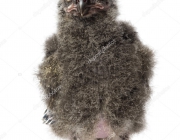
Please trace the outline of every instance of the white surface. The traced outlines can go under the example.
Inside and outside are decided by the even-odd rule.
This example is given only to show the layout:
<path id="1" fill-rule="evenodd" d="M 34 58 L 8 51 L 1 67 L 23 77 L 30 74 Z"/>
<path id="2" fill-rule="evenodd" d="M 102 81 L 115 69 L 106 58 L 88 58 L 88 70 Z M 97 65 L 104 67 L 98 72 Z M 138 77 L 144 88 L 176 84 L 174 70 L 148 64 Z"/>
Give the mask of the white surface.
<path id="1" fill-rule="evenodd" d="M 6 0 L 0 2 L 0 70 L 0 98 L 0 140 L 50 140 L 48 139 L 55 140 L 57 139 L 50 131 L 48 127 L 42 123 L 41 119 L 45 108 L 42 103 L 40 91 L 38 87 L 38 82 L 33 74 L 34 74 L 44 55 L 43 50 L 43 46 L 45 39 L 55 32 L 57 20 L 57 10 L 56 5 L 58 0 Z M 133 140 L 180 140 L 180 53 L 180 0 L 138 0 L 134 1 L 130 0 L 119 0 L 120 8 L 120 14 L 119 19 L 130 21 L 136 28 L 139 33 L 141 40 L 156 52 L 156 58 L 158 62 L 155 69 L 155 73 L 151 85 L 153 88 L 153 93 L 152 98 L 147 107 L 147 126 L 146 130 L 133 136 Z"/>

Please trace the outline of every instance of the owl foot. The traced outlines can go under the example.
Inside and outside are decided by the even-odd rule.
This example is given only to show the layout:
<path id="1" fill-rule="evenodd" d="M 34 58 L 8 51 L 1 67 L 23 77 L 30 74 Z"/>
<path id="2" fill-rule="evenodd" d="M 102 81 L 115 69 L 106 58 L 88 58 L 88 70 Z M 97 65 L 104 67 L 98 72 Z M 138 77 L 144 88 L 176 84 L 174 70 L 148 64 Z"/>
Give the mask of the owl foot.
<path id="1" fill-rule="evenodd" d="M 42 118 L 43 122 L 44 123 L 46 123 L 44 124 L 50 125 L 54 123 L 55 121 L 53 119 L 53 115 L 50 113 L 51 112 L 46 109 L 44 113 L 43 120 Z"/>

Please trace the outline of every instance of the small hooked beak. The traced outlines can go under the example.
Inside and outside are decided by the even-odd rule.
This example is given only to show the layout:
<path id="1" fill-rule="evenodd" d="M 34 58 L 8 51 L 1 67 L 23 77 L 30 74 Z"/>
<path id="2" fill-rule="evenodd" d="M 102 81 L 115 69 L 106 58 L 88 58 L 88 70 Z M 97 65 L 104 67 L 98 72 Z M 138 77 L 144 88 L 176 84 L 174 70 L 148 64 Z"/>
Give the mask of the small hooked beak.
<path id="1" fill-rule="evenodd" d="M 79 3 L 77 4 L 78 6 L 78 10 L 80 13 L 82 17 L 83 15 L 85 10 L 88 0 L 79 0 Z"/>

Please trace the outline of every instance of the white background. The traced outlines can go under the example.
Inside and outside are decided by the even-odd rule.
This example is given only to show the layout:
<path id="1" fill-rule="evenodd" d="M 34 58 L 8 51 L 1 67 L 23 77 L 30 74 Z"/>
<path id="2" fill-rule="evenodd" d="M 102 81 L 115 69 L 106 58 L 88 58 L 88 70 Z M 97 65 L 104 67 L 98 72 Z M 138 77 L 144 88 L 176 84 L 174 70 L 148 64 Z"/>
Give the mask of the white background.
<path id="1" fill-rule="evenodd" d="M 44 40 L 56 31 L 57 17 L 57 0 L 1 0 L 0 3 L 0 113 L 0 140 L 59 140 L 50 131 L 49 127 L 43 124 L 41 119 L 45 108 L 41 99 L 41 94 L 38 86 L 38 82 L 34 74 L 44 55 L 43 49 Z M 136 134 L 131 138 L 134 140 L 180 140 L 180 0 L 119 0 L 120 10 L 121 15 L 117 18 L 131 22 L 136 28 L 142 41 L 155 51 L 157 64 L 155 68 L 154 76 L 151 82 L 151 84 L 153 91 L 152 99 L 148 103 L 146 116 L 147 122 L 147 127 L 143 132 Z"/>

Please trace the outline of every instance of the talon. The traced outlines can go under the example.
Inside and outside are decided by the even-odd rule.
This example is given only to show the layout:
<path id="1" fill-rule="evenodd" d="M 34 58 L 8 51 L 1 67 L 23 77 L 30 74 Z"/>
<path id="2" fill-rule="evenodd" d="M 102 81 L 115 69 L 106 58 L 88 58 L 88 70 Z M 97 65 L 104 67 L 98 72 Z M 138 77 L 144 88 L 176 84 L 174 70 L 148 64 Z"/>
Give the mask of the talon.
<path id="1" fill-rule="evenodd" d="M 43 123 L 51 125 L 52 124 L 56 121 L 53 120 L 53 115 L 46 109 L 44 113 L 44 115 L 42 119 L 43 121 Z"/>

